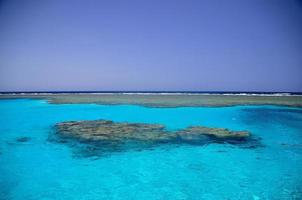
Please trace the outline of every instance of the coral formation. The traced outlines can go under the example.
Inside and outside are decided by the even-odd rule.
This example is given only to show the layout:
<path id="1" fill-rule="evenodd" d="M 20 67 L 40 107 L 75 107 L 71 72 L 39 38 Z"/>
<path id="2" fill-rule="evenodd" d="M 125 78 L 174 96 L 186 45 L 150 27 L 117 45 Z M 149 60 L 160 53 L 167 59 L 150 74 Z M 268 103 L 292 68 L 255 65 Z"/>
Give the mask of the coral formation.
<path id="1" fill-rule="evenodd" d="M 87 120 L 85 121 L 69 121 L 56 124 L 55 129 L 56 141 L 62 143 L 67 143 L 78 142 L 85 145 L 80 145 L 80 150 L 82 154 L 89 155 L 94 155 L 99 153 L 97 152 L 105 152 L 120 151 L 131 148 L 138 149 L 150 148 L 155 145 L 166 144 L 190 144 L 201 145 L 215 142 L 220 143 L 241 144 L 247 141 L 250 137 L 250 133 L 246 131 L 233 131 L 221 128 L 212 128 L 200 126 L 194 126 L 176 131 L 168 131 L 163 125 L 157 124 L 133 123 L 127 123 L 115 122 L 108 120 Z M 254 147 L 255 143 L 251 146 Z"/>
<path id="2" fill-rule="evenodd" d="M 18 142 L 23 142 L 21 143 L 26 142 L 27 142 L 31 140 L 31 138 L 29 137 L 20 137 L 15 140 Z"/>

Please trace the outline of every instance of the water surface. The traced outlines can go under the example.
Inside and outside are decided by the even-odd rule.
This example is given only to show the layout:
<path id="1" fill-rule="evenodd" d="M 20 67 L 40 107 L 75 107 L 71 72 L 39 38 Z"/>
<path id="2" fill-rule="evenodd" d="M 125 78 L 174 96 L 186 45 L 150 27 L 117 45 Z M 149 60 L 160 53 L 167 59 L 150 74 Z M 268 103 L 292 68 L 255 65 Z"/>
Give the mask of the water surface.
<path id="1" fill-rule="evenodd" d="M 242 199 L 302 199 L 302 108 L 270 106 L 244 106 L 222 107 L 150 108 L 131 105 L 112 106 L 89 104 L 50 104 L 42 100 L 16 99 L 18 100 L 0 100 L 0 199 L 26 200 L 49 199 L 139 199 Z M 168 129 L 174 130 L 184 128 L 191 125 L 197 125 L 228 128 L 234 130 L 249 130 L 256 137 L 260 137 L 263 147 L 251 148 L 243 148 L 239 146 L 227 144 L 191 145 L 183 145 L 168 147 L 164 145 L 140 151 L 131 150 L 119 152 L 114 152 L 105 156 L 80 158 L 75 155 L 74 147 L 49 141 L 54 123 L 71 120 L 88 120 L 90 119 L 106 119 L 118 122 L 136 122 L 164 124 Z M 28 137 L 29 141 L 21 142 L 16 140 L 21 137 Z"/>

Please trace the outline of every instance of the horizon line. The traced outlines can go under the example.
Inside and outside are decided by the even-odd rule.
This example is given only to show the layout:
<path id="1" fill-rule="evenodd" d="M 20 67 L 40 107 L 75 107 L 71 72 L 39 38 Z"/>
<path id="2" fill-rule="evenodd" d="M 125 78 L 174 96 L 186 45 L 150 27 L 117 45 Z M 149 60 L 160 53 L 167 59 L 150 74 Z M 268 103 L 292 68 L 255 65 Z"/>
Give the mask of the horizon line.
<path id="1" fill-rule="evenodd" d="M 45 91 L 41 90 L 33 91 L 27 90 L 29 91 L 0 91 L 1 94 L 7 94 L 18 93 L 16 94 L 25 93 L 74 93 L 214 93 L 212 94 L 219 93 L 261 93 L 265 94 L 265 93 L 269 94 L 280 93 L 299 94 L 302 94 L 302 92 L 292 91 L 209 91 L 189 90 L 57 90 L 59 91 L 53 90 L 49 90 Z"/>

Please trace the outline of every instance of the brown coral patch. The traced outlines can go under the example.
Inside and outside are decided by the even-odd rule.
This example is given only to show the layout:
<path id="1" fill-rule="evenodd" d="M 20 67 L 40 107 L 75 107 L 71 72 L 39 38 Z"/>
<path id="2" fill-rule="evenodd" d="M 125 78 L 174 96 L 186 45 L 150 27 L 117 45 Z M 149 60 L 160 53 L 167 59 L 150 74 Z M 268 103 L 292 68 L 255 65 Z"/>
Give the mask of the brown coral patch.
<path id="1" fill-rule="evenodd" d="M 115 122 L 108 120 L 85 120 L 83 121 L 69 121 L 56 124 L 55 128 L 55 132 L 59 142 L 64 143 L 69 143 L 71 140 L 90 145 L 85 147 L 85 152 L 89 154 L 92 152 L 113 151 L 119 151 L 131 148 L 140 148 L 138 149 L 146 148 L 165 143 L 166 144 L 202 144 L 214 142 L 224 142 L 233 144 L 244 143 L 252 136 L 248 131 L 232 131 L 228 129 L 220 128 L 214 128 L 199 126 L 194 126 L 176 131 L 169 131 L 163 125 L 157 124 Z"/>

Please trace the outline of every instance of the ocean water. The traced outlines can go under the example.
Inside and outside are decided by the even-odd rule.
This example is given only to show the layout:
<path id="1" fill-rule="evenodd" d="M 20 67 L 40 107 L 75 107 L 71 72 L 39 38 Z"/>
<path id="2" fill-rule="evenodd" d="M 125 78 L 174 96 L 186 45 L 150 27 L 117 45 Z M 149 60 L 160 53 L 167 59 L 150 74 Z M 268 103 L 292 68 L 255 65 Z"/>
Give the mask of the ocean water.
<path id="1" fill-rule="evenodd" d="M 276 106 L 240 106 L 213 108 L 209 107 L 163 108 L 152 108 L 130 105 L 118 105 L 114 106 L 87 104 L 72 104 L 54 105 L 41 100 L 18 99 L 20 100 L 0 100 L 0 200 L 41 200 L 60 199 L 64 200 L 115 199 L 131 200 L 135 199 L 166 200 L 190 199 L 194 200 L 239 199 L 302 199 L 302 109 Z M 131 149 L 120 152 L 114 152 L 98 157 L 78 157 L 74 149 L 79 147 L 49 141 L 49 137 L 53 132 L 54 123 L 70 120 L 88 120 L 90 119 L 107 119 L 119 122 L 133 122 L 156 123 L 164 124 L 168 129 L 175 130 L 192 125 L 199 125 L 251 131 L 254 137 L 260 138 L 261 146 L 253 148 L 244 148 L 235 145 L 225 144 L 163 146 L 159 145 L 151 149 L 145 149 L 138 151 Z M 29 137 L 28 141 L 17 141 L 21 137 Z"/>

